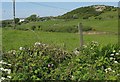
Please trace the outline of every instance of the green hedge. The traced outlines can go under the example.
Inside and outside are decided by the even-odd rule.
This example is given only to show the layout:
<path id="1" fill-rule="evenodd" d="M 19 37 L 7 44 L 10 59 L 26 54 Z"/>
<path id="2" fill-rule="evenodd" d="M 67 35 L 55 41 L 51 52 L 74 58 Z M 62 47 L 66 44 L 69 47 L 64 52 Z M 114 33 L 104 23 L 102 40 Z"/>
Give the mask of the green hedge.
<path id="1" fill-rule="evenodd" d="M 83 46 L 83 48 L 79 49 L 79 52 L 77 49 L 78 54 L 75 54 L 76 50 L 72 52 L 68 52 L 57 47 L 52 46 L 37 42 L 36 42 L 34 46 L 28 47 L 20 47 L 20 49 L 18 50 L 12 50 L 3 54 L 3 59 L 6 63 L 7 62 L 11 64 L 10 70 L 11 68 L 11 80 L 72 80 L 76 81 L 85 80 L 120 80 L 120 46 L 118 45 L 113 45 L 101 46 L 96 42 L 94 41 L 90 43 Z M 5 76 L 4 73 L 3 76 Z"/>

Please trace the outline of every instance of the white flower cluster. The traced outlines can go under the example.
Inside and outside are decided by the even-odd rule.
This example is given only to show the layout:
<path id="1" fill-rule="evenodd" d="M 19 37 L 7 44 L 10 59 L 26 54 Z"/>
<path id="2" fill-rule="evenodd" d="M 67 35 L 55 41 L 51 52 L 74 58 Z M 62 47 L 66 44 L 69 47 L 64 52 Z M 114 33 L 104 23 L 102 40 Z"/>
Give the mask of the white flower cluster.
<path id="1" fill-rule="evenodd" d="M 35 45 L 36 46 L 40 46 L 42 44 L 40 42 L 36 42 Z"/>
<path id="2" fill-rule="evenodd" d="M 0 62 L 0 64 L 5 64 L 11 66 L 11 64 L 7 64 L 9 63 L 3 61 L 2 59 Z"/>
<path id="3" fill-rule="evenodd" d="M 37 42 L 33 45 L 38 46 L 45 46 L 47 45 L 39 42 Z"/>
<path id="4" fill-rule="evenodd" d="M 8 75 L 11 73 L 11 69 L 6 69 L 2 67 L 0 68 L 0 72 L 4 71 L 4 72 L 8 74 L 7 78 L 3 77 L 0 77 L 0 82 L 6 79 L 11 79 L 11 76 Z M 5 64 L 4 65 L 12 66 L 10 65 L 12 64 L 8 64 L 8 63 L 3 61 L 2 59 L 0 62 L 1 65 Z"/>
<path id="5" fill-rule="evenodd" d="M 78 55 L 80 52 L 78 49 L 79 48 L 75 48 L 74 52 L 73 50 L 74 54 Z"/>
<path id="6" fill-rule="evenodd" d="M 7 72 L 9 75 L 11 73 L 11 69 L 5 69 L 1 67 L 0 70 L 3 71 Z"/>
<path id="7" fill-rule="evenodd" d="M 98 46 L 99 45 L 97 41 L 92 41 L 93 46 Z"/>
<path id="8" fill-rule="evenodd" d="M 24 47 L 20 47 L 19 50 L 21 50 L 21 51 L 25 49 Z"/>
<path id="9" fill-rule="evenodd" d="M 87 48 L 87 45 L 83 45 L 83 48 Z"/>
<path id="10" fill-rule="evenodd" d="M 106 73 L 111 72 L 116 72 L 110 68 L 106 68 L 105 71 Z"/>
<path id="11" fill-rule="evenodd" d="M 110 60 L 117 64 L 118 63 L 120 62 L 116 61 L 114 56 L 119 56 L 120 54 L 120 49 L 119 52 L 116 52 L 114 49 L 112 54 L 110 54 L 110 57 L 111 55 Z"/>
<path id="12" fill-rule="evenodd" d="M 11 53 L 15 55 L 16 54 L 16 50 L 10 50 L 12 51 L 8 51 L 8 53 Z"/>

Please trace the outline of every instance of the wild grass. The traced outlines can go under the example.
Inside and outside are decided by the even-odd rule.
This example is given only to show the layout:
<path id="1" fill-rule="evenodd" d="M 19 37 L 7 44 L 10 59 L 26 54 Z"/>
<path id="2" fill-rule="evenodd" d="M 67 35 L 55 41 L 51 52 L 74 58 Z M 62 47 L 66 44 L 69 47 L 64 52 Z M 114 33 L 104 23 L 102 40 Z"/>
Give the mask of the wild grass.
<path id="1" fill-rule="evenodd" d="M 3 29 L 2 35 L 3 39 L 2 37 L 3 47 L 2 45 L 3 51 L 14 49 L 17 49 L 22 46 L 28 46 L 32 45 L 36 42 L 41 42 L 54 45 L 68 50 L 71 51 L 77 47 L 79 47 L 79 42 L 80 44 L 79 36 L 80 38 L 79 34 L 71 33 L 64 33 L 50 32 L 34 31 L 29 31 L 13 30 L 9 30 Z M 92 41 L 97 41 L 101 44 L 103 45 L 112 44 L 116 44 L 118 41 L 118 36 L 116 35 L 111 34 L 107 35 L 108 34 L 94 35 L 89 35 L 85 34 L 84 37 L 84 42 L 85 44 Z"/>

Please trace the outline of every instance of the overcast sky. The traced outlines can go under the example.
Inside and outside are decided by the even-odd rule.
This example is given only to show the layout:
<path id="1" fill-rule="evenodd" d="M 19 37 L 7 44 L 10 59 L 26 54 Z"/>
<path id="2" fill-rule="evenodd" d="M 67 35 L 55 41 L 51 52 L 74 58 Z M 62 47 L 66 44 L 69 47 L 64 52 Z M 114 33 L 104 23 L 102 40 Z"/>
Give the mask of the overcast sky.
<path id="1" fill-rule="evenodd" d="M 107 5 L 114 6 L 118 6 L 118 2 L 84 2 L 86 1 L 82 2 L 17 2 L 20 0 L 15 0 L 17 1 L 16 4 L 16 17 L 23 18 L 30 16 L 32 14 L 36 14 L 42 17 L 45 16 L 56 16 L 61 15 L 67 12 L 80 7 L 94 5 Z M 12 2 L 8 2 L 6 1 L 13 1 L 11 0 L 5 0 L 6 2 L 3 2 L 4 0 L 2 0 L 2 8 L 1 6 L 2 10 L 1 12 L 0 10 L 0 14 L 2 12 L 2 19 L 12 19 L 13 17 Z M 28 1 L 28 0 L 24 0 L 27 1 Z M 32 0 L 29 0 L 30 1 Z"/>

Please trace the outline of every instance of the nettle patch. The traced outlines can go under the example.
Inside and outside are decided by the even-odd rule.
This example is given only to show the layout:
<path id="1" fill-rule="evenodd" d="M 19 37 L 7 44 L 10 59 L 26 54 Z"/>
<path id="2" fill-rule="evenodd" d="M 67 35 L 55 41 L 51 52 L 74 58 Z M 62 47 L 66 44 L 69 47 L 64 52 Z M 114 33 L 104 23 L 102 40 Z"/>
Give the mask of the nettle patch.
<path id="1" fill-rule="evenodd" d="M 3 72 L 3 76 L 9 79 L 14 80 L 73 80 L 77 81 L 84 80 L 120 80 L 120 48 L 118 45 L 114 45 L 100 46 L 101 45 L 97 42 L 93 41 L 88 44 L 84 45 L 82 49 L 78 49 L 72 52 L 68 52 L 60 48 L 45 44 L 37 42 L 33 45 L 35 46 L 27 47 L 20 47 L 19 50 L 12 50 L 3 54 L 3 59 L 4 61 L 9 63 L 11 72 L 9 75 L 5 75 Z M 0 69 L 6 68 L 7 67 L 3 65 L 3 68 Z M 5 78 L 3 78 L 1 79 L 5 80 Z"/>

